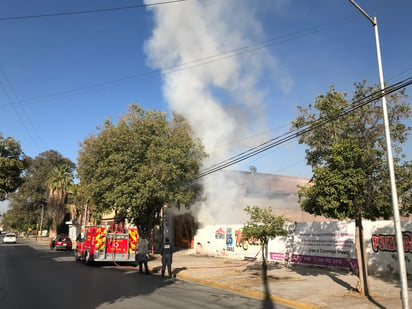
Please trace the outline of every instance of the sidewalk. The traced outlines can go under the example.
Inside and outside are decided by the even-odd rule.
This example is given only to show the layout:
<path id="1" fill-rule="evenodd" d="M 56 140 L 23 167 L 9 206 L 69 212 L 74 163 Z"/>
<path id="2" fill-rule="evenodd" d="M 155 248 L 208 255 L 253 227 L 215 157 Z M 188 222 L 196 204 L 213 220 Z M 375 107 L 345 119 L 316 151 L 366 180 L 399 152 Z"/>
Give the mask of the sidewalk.
<path id="1" fill-rule="evenodd" d="M 349 272 L 312 267 L 295 266 L 288 268 L 278 264 L 268 265 L 268 281 L 266 288 L 262 281 L 261 270 L 261 263 L 221 257 L 214 257 L 193 255 L 190 251 L 183 250 L 175 253 L 173 257 L 173 275 L 178 278 L 229 290 L 241 294 L 263 299 L 266 295 L 265 290 L 275 302 L 295 308 L 317 308 L 330 309 L 363 308 L 367 309 L 380 308 L 402 308 L 400 292 L 399 278 L 380 278 L 369 276 L 370 298 L 361 297 L 356 291 L 357 277 Z M 155 254 L 149 262 L 149 267 L 153 275 L 160 276 L 161 264 L 161 257 Z M 31 240 L 29 243 L 36 247 L 43 248 L 48 248 L 48 241 L 43 240 L 39 241 Z M 412 281 L 409 281 L 409 305 L 412 309 Z M 129 271 L 131 267 L 126 267 Z"/>
<path id="2" fill-rule="evenodd" d="M 272 299 L 277 302 L 295 308 L 331 308 L 336 309 L 351 308 L 402 308 L 399 283 L 399 278 L 380 278 L 369 276 L 370 298 L 362 297 L 356 292 L 357 276 L 345 271 L 330 270 L 322 268 L 295 266 L 288 268 L 281 265 L 269 265 L 268 274 L 268 282 L 266 288 Z M 260 262 L 251 262 L 219 257 L 211 257 L 191 255 L 188 251 L 176 252 L 173 258 L 173 267 L 175 276 L 181 279 L 195 281 L 200 283 L 231 290 L 238 293 L 260 298 L 265 298 L 265 286 L 262 281 Z M 155 260 L 150 261 L 150 266 L 155 274 L 160 273 L 161 262 L 159 256 L 155 256 Z M 409 306 L 412 308 L 412 289 L 409 287 Z M 412 281 L 408 284 L 411 288 Z"/>

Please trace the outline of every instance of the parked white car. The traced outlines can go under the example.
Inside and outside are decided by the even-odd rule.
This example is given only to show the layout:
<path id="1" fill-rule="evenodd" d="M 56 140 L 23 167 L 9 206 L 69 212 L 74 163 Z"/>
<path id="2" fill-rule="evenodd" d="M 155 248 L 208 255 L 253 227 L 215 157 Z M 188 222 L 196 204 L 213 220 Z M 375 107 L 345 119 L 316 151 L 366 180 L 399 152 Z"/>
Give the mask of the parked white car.
<path id="1" fill-rule="evenodd" d="M 15 234 L 11 233 L 7 233 L 3 238 L 3 243 L 15 243 L 17 242 L 17 238 Z"/>

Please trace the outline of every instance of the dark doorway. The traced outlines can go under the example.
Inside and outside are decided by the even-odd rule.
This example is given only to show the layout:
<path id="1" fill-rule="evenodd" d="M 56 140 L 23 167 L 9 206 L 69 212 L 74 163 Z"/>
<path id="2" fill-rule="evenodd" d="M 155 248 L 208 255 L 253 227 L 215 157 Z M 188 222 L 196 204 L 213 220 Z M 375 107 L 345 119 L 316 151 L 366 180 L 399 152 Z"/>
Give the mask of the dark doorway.
<path id="1" fill-rule="evenodd" d="M 174 229 L 175 241 L 175 246 L 181 248 L 189 249 L 190 248 L 194 248 L 194 237 L 196 229 L 196 225 L 194 217 L 190 214 L 181 215 L 175 216 L 174 220 L 174 224 L 175 230 Z"/>

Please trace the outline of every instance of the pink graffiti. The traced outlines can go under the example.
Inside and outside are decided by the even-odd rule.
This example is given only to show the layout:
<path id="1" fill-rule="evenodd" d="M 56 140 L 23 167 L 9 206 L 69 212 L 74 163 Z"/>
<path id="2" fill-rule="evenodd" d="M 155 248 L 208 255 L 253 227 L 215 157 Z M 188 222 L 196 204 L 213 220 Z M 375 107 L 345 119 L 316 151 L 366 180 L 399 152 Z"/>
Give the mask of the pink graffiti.
<path id="1" fill-rule="evenodd" d="M 242 236 L 241 230 L 237 230 L 235 231 L 236 241 L 236 247 L 242 247 L 245 251 L 248 250 L 249 245 L 253 245 L 258 246 L 260 245 L 260 240 L 253 237 L 252 237 L 248 239 L 244 239 L 243 234 Z"/>
<path id="2" fill-rule="evenodd" d="M 378 234 L 373 234 L 371 238 L 372 245 L 373 251 L 377 252 L 380 251 L 384 251 L 395 252 L 397 249 L 396 240 L 396 236 L 394 235 Z M 403 235 L 403 242 L 404 252 L 407 253 L 412 253 L 412 233 L 408 231 L 402 233 Z"/>

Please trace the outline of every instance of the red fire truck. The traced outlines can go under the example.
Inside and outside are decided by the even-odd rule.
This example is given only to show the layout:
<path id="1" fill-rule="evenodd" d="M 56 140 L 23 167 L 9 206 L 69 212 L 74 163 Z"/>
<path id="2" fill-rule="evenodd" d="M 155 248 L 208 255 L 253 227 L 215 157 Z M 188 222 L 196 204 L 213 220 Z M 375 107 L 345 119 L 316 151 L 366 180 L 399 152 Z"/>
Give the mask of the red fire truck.
<path id="1" fill-rule="evenodd" d="M 75 250 L 75 258 L 77 262 L 81 260 L 88 264 L 92 262 L 125 262 L 136 263 L 136 250 L 138 238 L 138 233 L 137 228 L 125 228 L 120 224 L 114 228 L 113 227 L 90 226 L 85 228 L 84 238 L 77 242 L 77 247 Z"/>

